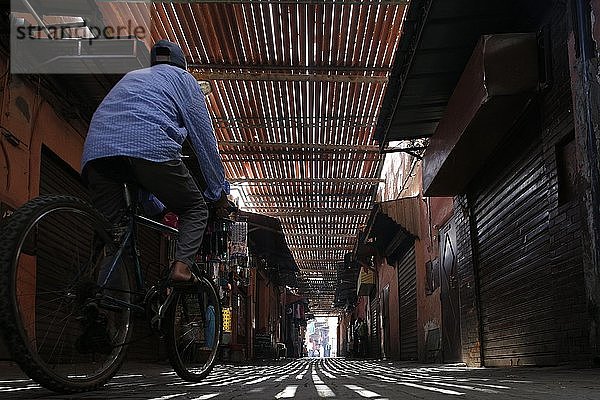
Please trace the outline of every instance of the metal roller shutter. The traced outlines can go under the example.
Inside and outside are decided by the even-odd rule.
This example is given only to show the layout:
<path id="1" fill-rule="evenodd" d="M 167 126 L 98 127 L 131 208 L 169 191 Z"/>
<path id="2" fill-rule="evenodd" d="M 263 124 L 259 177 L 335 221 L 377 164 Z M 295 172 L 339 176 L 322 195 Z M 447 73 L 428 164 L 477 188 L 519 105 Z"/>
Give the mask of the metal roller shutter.
<path id="1" fill-rule="evenodd" d="M 548 221 L 548 180 L 545 174 L 541 145 L 537 141 L 532 145 L 512 146 L 506 149 L 506 153 L 518 151 L 520 155 L 507 164 L 499 161 L 495 164 L 502 168 L 501 173 L 489 174 L 474 196 L 474 220 L 478 243 L 476 247 L 480 293 L 484 366 L 526 365 L 551 365 L 557 362 L 557 342 L 553 316 L 553 282 L 551 268 L 548 268 L 549 250 Z"/>
<path id="2" fill-rule="evenodd" d="M 57 194 L 66 194 L 76 196 L 89 202 L 89 196 L 79 174 L 66 163 L 48 149 L 44 147 L 42 151 L 40 175 L 40 195 Z M 145 227 L 140 227 L 138 233 L 138 242 L 146 285 L 150 285 L 157 280 L 159 273 L 161 238 L 159 233 Z M 133 359 L 146 359 L 155 360 L 159 357 L 159 339 L 153 334 L 145 321 L 139 321 L 134 322 L 134 335 L 133 342 L 128 351 L 128 356 Z M 55 279 L 60 277 L 52 273 L 52 265 L 57 261 L 52 257 L 38 257 L 39 270 L 44 271 L 44 276 L 39 279 Z M 44 233 L 45 237 L 51 236 L 55 237 L 52 243 L 59 243 L 65 240 L 77 240 L 56 225 L 56 229 Z"/>
<path id="3" fill-rule="evenodd" d="M 161 238 L 159 233 L 147 227 L 138 226 L 138 243 L 143 274 L 147 289 L 156 283 L 159 277 L 160 266 L 159 262 L 160 260 Z M 128 349 L 128 359 L 153 361 L 165 358 L 166 354 L 157 335 L 153 333 L 147 321 L 137 318 L 134 322 L 134 327 L 132 343 Z"/>
<path id="4" fill-rule="evenodd" d="M 42 150 L 40 176 L 40 182 L 39 195 L 46 195 L 53 194 L 70 195 L 89 201 L 89 196 L 85 187 L 79 174 L 66 163 L 48 149 L 43 146 Z"/>
<path id="5" fill-rule="evenodd" d="M 379 298 L 374 290 L 370 298 L 370 345 L 369 352 L 368 356 L 372 358 L 376 358 L 380 357 L 381 347 L 380 333 L 379 324 Z"/>
<path id="6" fill-rule="evenodd" d="M 63 336 L 64 332 L 70 332 L 77 336 L 80 331 L 80 324 L 73 320 L 64 326 L 53 323 L 67 318 L 67 308 L 55 308 L 56 301 L 55 294 L 46 290 L 46 288 L 60 287 L 62 282 L 66 277 L 65 266 L 69 266 L 72 262 L 70 253 L 62 251 L 66 244 L 81 251 L 78 255 L 85 261 L 89 256 L 89 247 L 85 238 L 89 238 L 92 233 L 90 228 L 85 226 L 79 226 L 77 231 L 80 235 L 74 235 L 73 226 L 80 221 L 71 214 L 50 214 L 45 221 L 39 225 L 37 235 L 44 239 L 37 242 L 35 256 L 37 285 L 35 300 L 36 304 L 35 319 L 36 334 L 38 338 L 43 338 L 49 343 L 57 343 Z M 67 194 L 88 200 L 87 192 L 78 174 L 66 163 L 47 149 L 43 147 L 41 157 L 39 195 L 60 194 Z M 42 357 L 52 357 L 53 346 L 41 346 L 39 350 Z M 73 344 L 66 339 L 62 339 L 63 345 L 66 341 L 68 345 Z M 76 362 L 77 358 L 72 354 L 71 362 Z"/>
<path id="7" fill-rule="evenodd" d="M 414 360 L 418 359 L 417 344 L 418 339 L 417 334 L 417 311 L 416 288 L 416 263 L 414 246 L 411 245 L 409 249 L 399 262 L 398 267 L 398 278 L 400 317 L 400 356 L 401 360 Z"/>

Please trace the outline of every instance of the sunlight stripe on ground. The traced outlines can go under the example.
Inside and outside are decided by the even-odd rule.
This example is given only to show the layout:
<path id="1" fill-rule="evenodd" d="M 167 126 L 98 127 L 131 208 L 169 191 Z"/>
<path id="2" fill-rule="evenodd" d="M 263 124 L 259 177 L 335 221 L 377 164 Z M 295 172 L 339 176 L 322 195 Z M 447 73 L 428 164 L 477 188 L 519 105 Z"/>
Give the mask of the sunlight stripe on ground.
<path id="1" fill-rule="evenodd" d="M 219 395 L 221 393 L 212 393 L 214 394 L 209 394 L 203 395 L 199 397 L 191 399 L 189 400 L 207 400 L 215 397 Z"/>
<path id="2" fill-rule="evenodd" d="M 267 376 L 253 380 L 254 381 L 245 382 L 244 385 L 249 385 L 258 383 L 269 379 L 273 377 L 270 375 L 268 376 Z"/>
<path id="3" fill-rule="evenodd" d="M 251 377 L 246 376 L 244 377 L 227 381 L 219 383 L 214 383 L 210 385 L 214 387 L 227 386 L 231 384 L 242 382 L 249 379 L 253 379 L 255 377 L 253 376 L 249 376 Z"/>
<path id="4" fill-rule="evenodd" d="M 442 382 L 434 382 L 430 381 L 432 382 L 425 382 L 423 383 L 437 385 L 456 388 L 482 392 L 487 393 L 495 394 L 499 393 L 498 391 L 490 389 L 485 388 L 481 388 L 468 385 L 463 385 L 446 383 Z"/>
<path id="5" fill-rule="evenodd" d="M 233 373 L 221 376 L 214 376 L 206 379 L 201 383 L 208 384 L 214 387 L 226 386 L 232 383 L 237 383 L 245 380 L 257 378 L 256 371 L 249 370 L 242 373 L 244 374 L 239 374 Z"/>
<path id="6" fill-rule="evenodd" d="M 5 392 L 15 392 L 19 391 L 35 389 L 39 389 L 41 387 L 37 385 L 33 386 L 30 386 L 18 388 L 6 389 L 2 390 L 3 394 Z"/>
<path id="7" fill-rule="evenodd" d="M 165 396 L 148 399 L 151 400 L 167 400 L 176 397 L 185 395 L 188 393 L 182 393 L 178 394 L 166 395 Z"/>
<path id="8" fill-rule="evenodd" d="M 451 395 L 464 395 L 465 393 L 458 392 L 451 390 L 443 389 L 416 384 L 407 382 L 398 382 L 397 384 L 416 388 L 424 390 L 432 391 Z"/>
<path id="9" fill-rule="evenodd" d="M 497 385 L 487 384 L 477 384 L 480 386 L 493 388 L 498 389 L 511 389 L 510 387 L 506 386 Z"/>
<path id="10" fill-rule="evenodd" d="M 336 376 L 330 373 L 325 371 L 322 369 L 321 368 L 321 372 L 327 377 L 331 379 L 336 379 Z"/>
<path id="11" fill-rule="evenodd" d="M 372 373 L 363 373 L 362 375 L 366 377 L 370 377 L 378 381 L 383 381 L 392 383 L 398 381 L 398 379 L 387 376 L 382 373 L 378 374 Z M 405 377 L 403 377 L 403 379 L 408 379 Z M 407 380 L 411 380 L 413 379 L 409 379 Z"/>
<path id="12" fill-rule="evenodd" d="M 282 391 L 276 395 L 275 396 L 276 399 L 285 398 L 294 398 L 298 387 L 297 385 L 292 385 L 288 386 Z"/>
<path id="13" fill-rule="evenodd" d="M 324 362 L 321 366 L 321 371 L 322 371 L 324 375 L 332 379 L 336 379 L 337 377 L 332 373 L 337 372 L 331 368 L 331 364 L 327 362 Z"/>
<path id="14" fill-rule="evenodd" d="M 380 397 L 382 396 L 374 392 L 355 385 L 343 385 L 346 387 L 352 390 L 358 394 L 363 397 L 370 398 L 376 397 Z"/>
<path id="15" fill-rule="evenodd" d="M 280 382 L 295 374 L 299 374 L 303 366 L 303 363 L 293 363 L 290 368 L 287 368 L 281 371 L 280 371 L 283 375 L 282 374 L 279 378 L 275 379 L 275 382 Z"/>
<path id="16" fill-rule="evenodd" d="M 307 366 L 305 370 L 301 373 L 296 376 L 296 379 L 303 379 L 304 375 L 308 372 L 309 367 Z"/>
<path id="17" fill-rule="evenodd" d="M 313 365 L 312 373 L 311 371 L 313 382 L 316 384 L 324 384 L 320 377 L 317 373 Z"/>
<path id="18" fill-rule="evenodd" d="M 320 397 L 324 398 L 331 397 L 335 397 L 335 393 L 326 385 L 322 384 L 316 384 L 315 387 L 319 396 Z"/>
<path id="19" fill-rule="evenodd" d="M 237 383 L 258 378 L 258 377 L 255 373 L 247 373 L 244 375 L 231 377 L 228 379 L 224 379 L 220 381 L 222 382 L 216 383 L 211 383 L 211 386 L 215 387 L 226 386 L 231 385 L 229 384 Z"/>
<path id="20" fill-rule="evenodd" d="M 326 385 L 324 383 L 319 376 L 316 371 L 314 366 L 313 365 L 312 372 L 312 378 L 319 397 L 335 397 L 335 393 Z"/>

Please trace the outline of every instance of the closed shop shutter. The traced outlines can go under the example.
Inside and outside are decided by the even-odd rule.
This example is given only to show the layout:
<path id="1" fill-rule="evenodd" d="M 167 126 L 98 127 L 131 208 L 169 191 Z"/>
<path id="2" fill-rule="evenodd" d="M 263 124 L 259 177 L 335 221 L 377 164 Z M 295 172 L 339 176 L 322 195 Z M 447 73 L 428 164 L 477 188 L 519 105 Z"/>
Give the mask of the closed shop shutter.
<path id="1" fill-rule="evenodd" d="M 247 325 L 247 318 L 246 314 L 247 308 L 247 298 L 245 294 L 241 292 L 237 294 L 238 303 L 237 301 L 237 326 L 238 342 L 236 343 L 241 343 L 245 344 L 247 341 L 246 335 Z"/>
<path id="2" fill-rule="evenodd" d="M 368 356 L 373 358 L 377 358 L 380 356 L 381 344 L 380 338 L 379 319 L 379 299 L 375 290 L 370 297 L 370 339 L 370 344 Z"/>
<path id="3" fill-rule="evenodd" d="M 398 267 L 398 280 L 399 296 L 400 318 L 400 356 L 401 360 L 415 360 L 418 358 L 417 347 L 417 311 L 416 288 L 416 263 L 414 246 L 412 244 L 409 249 L 399 262 Z"/>
<path id="4" fill-rule="evenodd" d="M 37 242 L 35 257 L 37 286 L 36 301 L 36 319 L 35 326 L 38 337 L 43 337 L 49 341 L 57 343 L 60 339 L 62 332 L 80 332 L 80 324 L 73 319 L 68 319 L 66 307 L 45 309 L 44 305 L 56 300 L 51 293 L 49 298 L 46 288 L 60 287 L 65 277 L 65 267 L 72 264 L 72 253 L 55 250 L 63 248 L 64 244 L 71 244 L 81 252 L 77 254 L 83 261 L 89 258 L 88 246 L 84 238 L 88 238 L 92 235 L 91 228 L 83 226 L 77 227 L 78 237 L 72 228 L 80 219 L 74 218 L 73 214 L 57 213 L 48 215 L 44 223 L 40 224 L 37 229 L 37 235 L 43 239 Z M 66 163 L 47 149 L 43 147 L 41 158 L 39 195 L 58 194 L 75 196 L 84 199 L 88 198 L 86 190 L 80 179 L 79 174 Z M 42 356 L 50 357 L 53 346 L 42 346 L 40 350 Z M 66 320 L 66 325 L 59 330 L 53 328 L 55 320 Z M 53 318 L 48 317 L 49 312 L 53 313 Z M 78 361 L 74 354 L 74 362 Z"/>
<path id="5" fill-rule="evenodd" d="M 476 248 L 480 289 L 483 359 L 485 366 L 536 365 L 551 365 L 557 362 L 557 346 L 553 315 L 553 284 L 552 273 L 549 267 L 548 204 L 547 196 L 548 180 L 545 175 L 541 145 L 537 141 L 532 145 L 512 146 L 504 151 L 521 154 L 511 160 L 498 160 L 495 164 L 498 171 L 485 177 L 473 197 L 474 219 L 477 236 Z"/>
<path id="6" fill-rule="evenodd" d="M 79 174 L 65 162 L 48 149 L 44 147 L 42 151 L 40 175 L 40 195 L 59 194 L 76 196 L 89 202 L 89 196 Z M 148 286 L 157 281 L 159 269 L 161 238 L 159 233 L 145 227 L 140 227 L 138 233 L 138 243 L 145 280 Z M 133 342 L 128 351 L 128 357 L 132 359 L 155 360 L 159 357 L 159 340 L 156 335 L 153 335 L 147 323 L 142 320 L 135 320 Z M 58 226 L 55 232 L 47 232 L 46 235 L 54 235 L 57 241 L 66 240 L 73 240 L 73 238 L 64 236 L 65 232 Z M 40 270 L 48 271 L 48 277 L 57 276 L 52 271 L 51 263 L 47 263 Z"/>
<path id="7" fill-rule="evenodd" d="M 89 201 L 89 196 L 80 176 L 75 170 L 48 149 L 43 147 L 42 151 L 40 177 L 40 183 L 39 194 L 44 195 L 57 194 L 74 196 Z"/>
<path id="8" fill-rule="evenodd" d="M 161 238 L 160 233 L 144 226 L 138 226 L 138 247 L 140 254 L 140 259 L 146 287 L 148 288 L 154 285 L 158 281 L 161 267 L 161 250 Z M 167 356 L 158 336 L 151 329 L 147 321 L 138 318 L 134 322 L 134 327 L 132 343 L 128 349 L 128 358 L 134 360 L 154 361 L 159 359 L 163 359 Z M 164 265 L 168 265 L 165 261 Z"/>

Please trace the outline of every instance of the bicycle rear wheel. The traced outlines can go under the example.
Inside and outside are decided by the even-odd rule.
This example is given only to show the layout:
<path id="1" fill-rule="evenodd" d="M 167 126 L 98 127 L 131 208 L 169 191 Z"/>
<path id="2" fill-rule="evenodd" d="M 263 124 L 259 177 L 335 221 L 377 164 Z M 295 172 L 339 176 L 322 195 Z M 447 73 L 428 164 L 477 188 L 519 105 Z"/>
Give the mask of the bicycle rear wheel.
<path id="1" fill-rule="evenodd" d="M 168 355 L 171 363 L 178 376 L 187 381 L 199 382 L 210 373 L 214 365 L 221 340 L 222 320 L 220 303 L 213 284 L 203 276 L 198 284 L 188 289 L 177 288 L 173 294 L 174 297 L 165 321 L 165 337 Z"/>
<path id="2" fill-rule="evenodd" d="M 130 309 L 116 305 L 120 302 L 129 302 L 132 297 L 128 272 L 123 264 L 117 264 L 118 271 L 103 285 L 99 284 L 101 271 L 111 257 L 107 254 L 114 248 L 108 229 L 109 225 L 103 216 L 82 200 L 68 196 L 45 196 L 32 200 L 16 211 L 7 221 L 0 234 L 0 324 L 5 340 L 14 359 L 28 376 L 50 390 L 69 393 L 91 390 L 104 384 L 116 372 L 122 361 L 131 332 Z"/>

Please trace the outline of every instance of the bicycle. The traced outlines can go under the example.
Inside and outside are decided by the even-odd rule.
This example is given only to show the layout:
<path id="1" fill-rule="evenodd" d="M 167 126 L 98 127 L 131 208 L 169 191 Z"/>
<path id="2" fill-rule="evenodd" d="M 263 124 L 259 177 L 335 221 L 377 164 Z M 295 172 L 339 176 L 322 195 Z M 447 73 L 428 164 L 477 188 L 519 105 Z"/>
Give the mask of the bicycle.
<path id="1" fill-rule="evenodd" d="M 218 294 L 207 272 L 195 264 L 192 268 L 200 283 L 169 288 L 166 276 L 148 288 L 144 281 L 137 240 L 138 227 L 142 225 L 167 235 L 176 235 L 178 230 L 141 215 L 138 211 L 141 206 L 132 200 L 134 192 L 124 184 L 124 192 L 127 208 L 125 224 L 114 227 L 88 203 L 76 197 L 58 195 L 39 197 L 28 202 L 7 219 L 0 235 L 0 322 L 5 341 L 14 359 L 26 374 L 45 388 L 62 393 L 73 393 L 97 389 L 103 385 L 117 372 L 123 361 L 132 335 L 132 316 L 140 316 L 150 321 L 150 326 L 165 340 L 168 357 L 176 373 L 184 380 L 198 382 L 209 374 L 214 364 L 221 339 L 221 307 Z"/>

